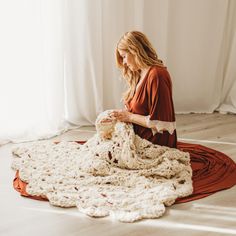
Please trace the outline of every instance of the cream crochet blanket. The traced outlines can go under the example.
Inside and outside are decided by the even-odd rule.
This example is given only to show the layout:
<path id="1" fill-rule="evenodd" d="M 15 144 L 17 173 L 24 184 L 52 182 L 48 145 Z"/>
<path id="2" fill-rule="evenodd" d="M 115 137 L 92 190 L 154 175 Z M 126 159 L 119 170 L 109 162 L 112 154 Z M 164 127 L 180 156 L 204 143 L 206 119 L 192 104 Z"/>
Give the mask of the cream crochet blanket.
<path id="1" fill-rule="evenodd" d="M 17 147 L 13 150 L 14 157 L 12 168 L 19 171 L 20 178 L 27 183 L 27 192 L 32 195 L 46 197 L 52 205 L 64 207 L 72 207 L 77 206 L 78 210 L 90 216 L 97 217 L 102 217 L 110 215 L 119 220 L 125 222 L 132 222 L 146 218 L 157 218 L 163 215 L 165 211 L 165 206 L 169 206 L 173 204 L 178 197 L 184 197 L 192 194 L 192 171 L 190 165 L 190 161 L 189 154 L 172 148 L 156 145 L 135 135 L 132 125 L 121 122 L 116 122 L 112 121 L 102 125 L 101 120 L 105 117 L 109 117 L 109 110 L 100 114 L 96 122 L 97 133 L 83 145 L 73 142 L 61 142 L 56 144 L 51 141 L 40 141 Z"/>

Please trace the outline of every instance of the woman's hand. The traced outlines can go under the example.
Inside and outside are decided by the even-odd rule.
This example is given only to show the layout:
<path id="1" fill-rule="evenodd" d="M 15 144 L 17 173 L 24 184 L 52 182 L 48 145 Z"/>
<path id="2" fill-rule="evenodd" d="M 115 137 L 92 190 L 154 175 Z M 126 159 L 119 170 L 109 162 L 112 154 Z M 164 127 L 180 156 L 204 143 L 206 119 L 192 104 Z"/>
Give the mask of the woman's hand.
<path id="1" fill-rule="evenodd" d="M 128 110 L 115 110 L 109 114 L 111 115 L 111 116 L 117 120 L 122 122 L 131 123 L 132 121 L 132 113 L 127 111 Z"/>

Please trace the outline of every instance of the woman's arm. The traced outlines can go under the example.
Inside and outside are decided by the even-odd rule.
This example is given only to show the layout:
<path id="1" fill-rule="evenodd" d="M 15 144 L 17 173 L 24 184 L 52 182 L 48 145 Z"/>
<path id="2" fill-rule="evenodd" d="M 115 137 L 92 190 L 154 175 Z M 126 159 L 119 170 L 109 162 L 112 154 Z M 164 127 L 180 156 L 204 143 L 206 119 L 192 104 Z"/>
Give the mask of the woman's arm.
<path id="1" fill-rule="evenodd" d="M 163 131 L 167 131 L 171 134 L 173 134 L 173 133 L 176 128 L 176 126 L 175 122 L 170 122 L 155 120 L 150 120 L 150 116 L 145 116 L 137 114 L 134 114 L 125 110 L 116 110 L 112 112 L 111 111 L 111 116 L 115 119 L 116 119 L 122 122 L 132 123 L 137 124 L 144 127 L 149 128 L 152 130 L 153 135 L 155 135 L 157 132 L 162 133 Z"/>
<path id="2" fill-rule="evenodd" d="M 147 124 L 147 116 L 140 115 L 138 114 L 134 114 L 125 110 L 116 110 L 111 113 L 111 116 L 118 120 L 122 122 L 133 123 L 134 123 L 147 128 L 151 128 L 155 129 L 155 126 L 151 126 Z"/>

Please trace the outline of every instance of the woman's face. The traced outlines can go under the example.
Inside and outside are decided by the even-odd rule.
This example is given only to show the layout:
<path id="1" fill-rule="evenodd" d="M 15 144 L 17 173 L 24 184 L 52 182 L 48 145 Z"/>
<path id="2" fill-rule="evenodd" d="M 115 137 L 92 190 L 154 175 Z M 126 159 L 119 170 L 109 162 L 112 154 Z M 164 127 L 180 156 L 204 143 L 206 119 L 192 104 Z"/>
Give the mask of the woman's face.
<path id="1" fill-rule="evenodd" d="M 135 59 L 133 55 L 129 52 L 122 50 L 118 50 L 118 51 L 120 55 L 123 59 L 123 65 L 127 64 L 126 65 L 130 68 L 129 69 L 133 71 L 137 71 L 139 69 L 135 61 Z"/>

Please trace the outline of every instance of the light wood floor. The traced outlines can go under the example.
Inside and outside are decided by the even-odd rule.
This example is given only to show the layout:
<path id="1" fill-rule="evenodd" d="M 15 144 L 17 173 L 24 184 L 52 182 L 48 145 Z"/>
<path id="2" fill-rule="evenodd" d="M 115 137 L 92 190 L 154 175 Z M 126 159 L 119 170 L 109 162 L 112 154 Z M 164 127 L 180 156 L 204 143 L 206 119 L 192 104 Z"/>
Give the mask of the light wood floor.
<path id="1" fill-rule="evenodd" d="M 50 206 L 48 202 L 44 202 L 33 200 L 19 196 L 17 192 L 12 188 L 12 183 L 14 172 L 10 169 L 11 159 L 11 149 L 15 144 L 8 144 L 0 148 L 0 236 L 26 236 L 30 235 L 39 236 L 54 236 L 81 235 L 85 236 L 100 235 L 106 236 L 110 235 L 115 236 L 141 236 L 146 235 L 151 236 L 158 235 L 162 236 L 169 235 L 186 235 L 190 236 L 201 235 L 236 235 L 236 187 L 216 193 L 211 196 L 195 201 L 187 203 L 174 205 L 168 208 L 165 214 L 162 218 L 153 220 L 145 220 L 135 223 L 120 223 L 110 218 L 98 219 L 91 218 L 79 213 L 76 208 L 66 209 Z M 216 113 L 212 114 L 199 114 L 177 115 L 177 128 L 178 136 L 180 141 L 198 143 L 216 149 L 225 153 L 236 161 L 236 115 L 224 115 Z M 94 127 L 84 127 L 78 130 L 74 130 L 53 139 L 54 140 L 85 140 L 92 136 L 94 132 Z"/>

